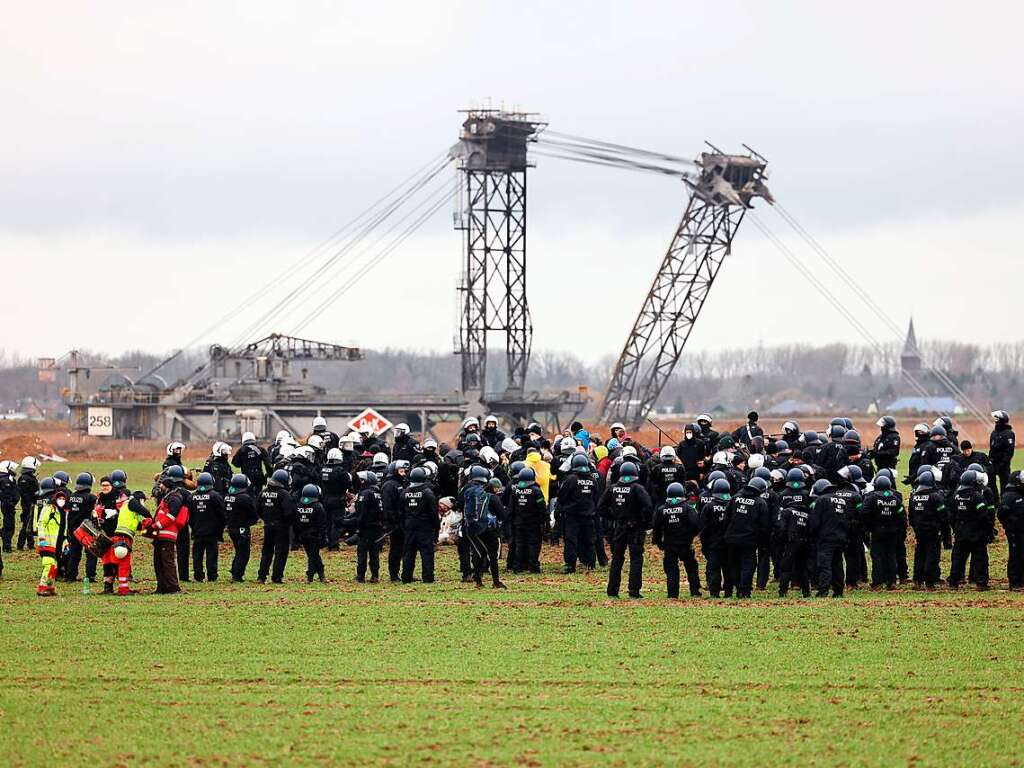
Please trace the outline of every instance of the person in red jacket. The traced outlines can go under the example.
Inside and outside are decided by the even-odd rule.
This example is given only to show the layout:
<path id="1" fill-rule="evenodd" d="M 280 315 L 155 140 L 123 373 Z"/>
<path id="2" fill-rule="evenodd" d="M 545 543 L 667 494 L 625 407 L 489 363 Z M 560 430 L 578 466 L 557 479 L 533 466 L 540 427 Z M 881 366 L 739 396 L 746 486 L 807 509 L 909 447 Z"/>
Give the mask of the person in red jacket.
<path id="1" fill-rule="evenodd" d="M 176 548 L 179 531 L 188 524 L 188 512 L 186 492 L 183 487 L 185 479 L 183 467 L 172 465 L 166 468 L 160 479 L 161 490 L 165 491 L 159 503 L 150 531 L 154 538 L 154 568 L 157 581 L 156 594 L 168 594 L 180 592 L 176 560 Z"/>

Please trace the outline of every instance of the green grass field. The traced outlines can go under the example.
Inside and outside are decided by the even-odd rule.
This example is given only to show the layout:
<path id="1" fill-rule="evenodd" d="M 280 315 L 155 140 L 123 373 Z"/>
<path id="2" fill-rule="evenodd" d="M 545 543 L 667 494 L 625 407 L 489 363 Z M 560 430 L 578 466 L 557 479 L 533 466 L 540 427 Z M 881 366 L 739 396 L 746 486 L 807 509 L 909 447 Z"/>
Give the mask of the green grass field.
<path id="1" fill-rule="evenodd" d="M 328 584 L 304 584 L 304 556 L 292 553 L 284 585 L 187 584 L 182 595 L 121 598 L 82 594 L 80 585 L 59 584 L 57 599 L 36 599 L 37 558 L 26 553 L 9 554 L 0 591 L 0 750 L 6 765 L 205 765 L 360 764 L 504 765 L 1021 764 L 1024 729 L 1024 595 L 1004 591 L 853 593 L 847 600 L 782 601 L 762 592 L 746 603 L 704 600 L 665 601 L 659 563 L 651 549 L 645 570 L 645 602 L 604 599 L 603 572 L 562 577 L 552 551 L 542 576 L 508 578 L 507 592 L 459 584 L 454 550 L 442 550 L 437 585 L 354 584 L 354 549 L 327 556 Z M 148 545 L 143 542 L 137 568 L 143 593 L 153 589 Z M 993 548 L 993 575 L 1005 578 L 1003 542 Z M 152 476 L 152 465 L 129 465 L 133 479 Z"/>

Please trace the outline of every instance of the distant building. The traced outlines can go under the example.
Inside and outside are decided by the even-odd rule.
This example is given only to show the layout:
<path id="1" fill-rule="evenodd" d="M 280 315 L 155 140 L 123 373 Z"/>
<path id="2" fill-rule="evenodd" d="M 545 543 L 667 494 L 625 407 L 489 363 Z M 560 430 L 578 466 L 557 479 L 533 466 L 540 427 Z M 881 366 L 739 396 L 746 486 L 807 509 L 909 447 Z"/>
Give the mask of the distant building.
<path id="1" fill-rule="evenodd" d="M 905 412 L 924 413 L 957 414 L 963 413 L 964 409 L 954 398 L 948 397 L 901 397 L 888 405 L 885 410 L 887 413 L 904 411 Z"/>
<path id="2" fill-rule="evenodd" d="M 911 317 L 904 346 L 901 356 L 901 367 L 903 372 L 915 374 L 921 370 L 922 366 L 922 361 L 917 342 L 913 319 Z"/>

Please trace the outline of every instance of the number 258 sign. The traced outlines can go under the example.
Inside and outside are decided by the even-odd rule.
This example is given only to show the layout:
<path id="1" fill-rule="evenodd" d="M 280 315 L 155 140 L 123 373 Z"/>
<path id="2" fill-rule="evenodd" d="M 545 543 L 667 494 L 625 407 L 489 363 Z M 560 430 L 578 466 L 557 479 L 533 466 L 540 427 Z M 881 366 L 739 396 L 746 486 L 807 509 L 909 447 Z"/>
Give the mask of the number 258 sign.
<path id="1" fill-rule="evenodd" d="M 98 436 L 113 436 L 113 425 L 112 408 L 108 407 L 89 407 L 87 417 L 87 431 L 89 435 Z"/>

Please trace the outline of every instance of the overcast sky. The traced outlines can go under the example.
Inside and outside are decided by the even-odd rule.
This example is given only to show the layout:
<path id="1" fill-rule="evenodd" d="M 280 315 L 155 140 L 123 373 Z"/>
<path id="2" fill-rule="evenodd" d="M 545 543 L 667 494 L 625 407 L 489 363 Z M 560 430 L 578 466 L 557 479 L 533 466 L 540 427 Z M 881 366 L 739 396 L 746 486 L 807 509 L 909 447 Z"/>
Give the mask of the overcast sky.
<path id="1" fill-rule="evenodd" d="M 879 300 L 902 327 L 913 313 L 920 336 L 983 342 L 1018 339 L 1024 197 L 1024 102 L 1021 6 L 1009 3 L 646 3 L 128 2 L 33 4 L 4 0 L 0 47 L 0 256 L 3 260 L 4 348 L 28 355 L 58 355 L 73 347 L 164 351 L 190 340 L 289 264 L 297 269 L 312 247 L 457 139 L 460 107 L 503 104 L 541 112 L 556 130 L 694 157 L 706 139 L 733 151 L 746 142 L 770 158 L 772 192 Z M 618 353 L 685 205 L 685 189 L 677 180 L 540 159 L 529 180 L 529 291 L 537 348 L 570 350 L 588 359 Z M 448 206 L 302 333 L 326 341 L 449 351 L 457 331 L 455 284 L 463 255 Z M 753 226 L 743 226 L 690 341 L 693 347 L 862 340 Z M 291 331 L 310 306 L 360 267 L 354 255 L 348 266 L 265 330 Z M 825 277 L 822 261 L 796 240 L 776 213 L 764 206 L 760 220 L 789 241 L 806 264 Z M 252 311 L 201 339 L 231 343 L 257 315 Z M 880 340 L 892 335 L 851 297 L 851 306 Z M 267 291 L 262 307 L 276 303 L 281 289 Z"/>

